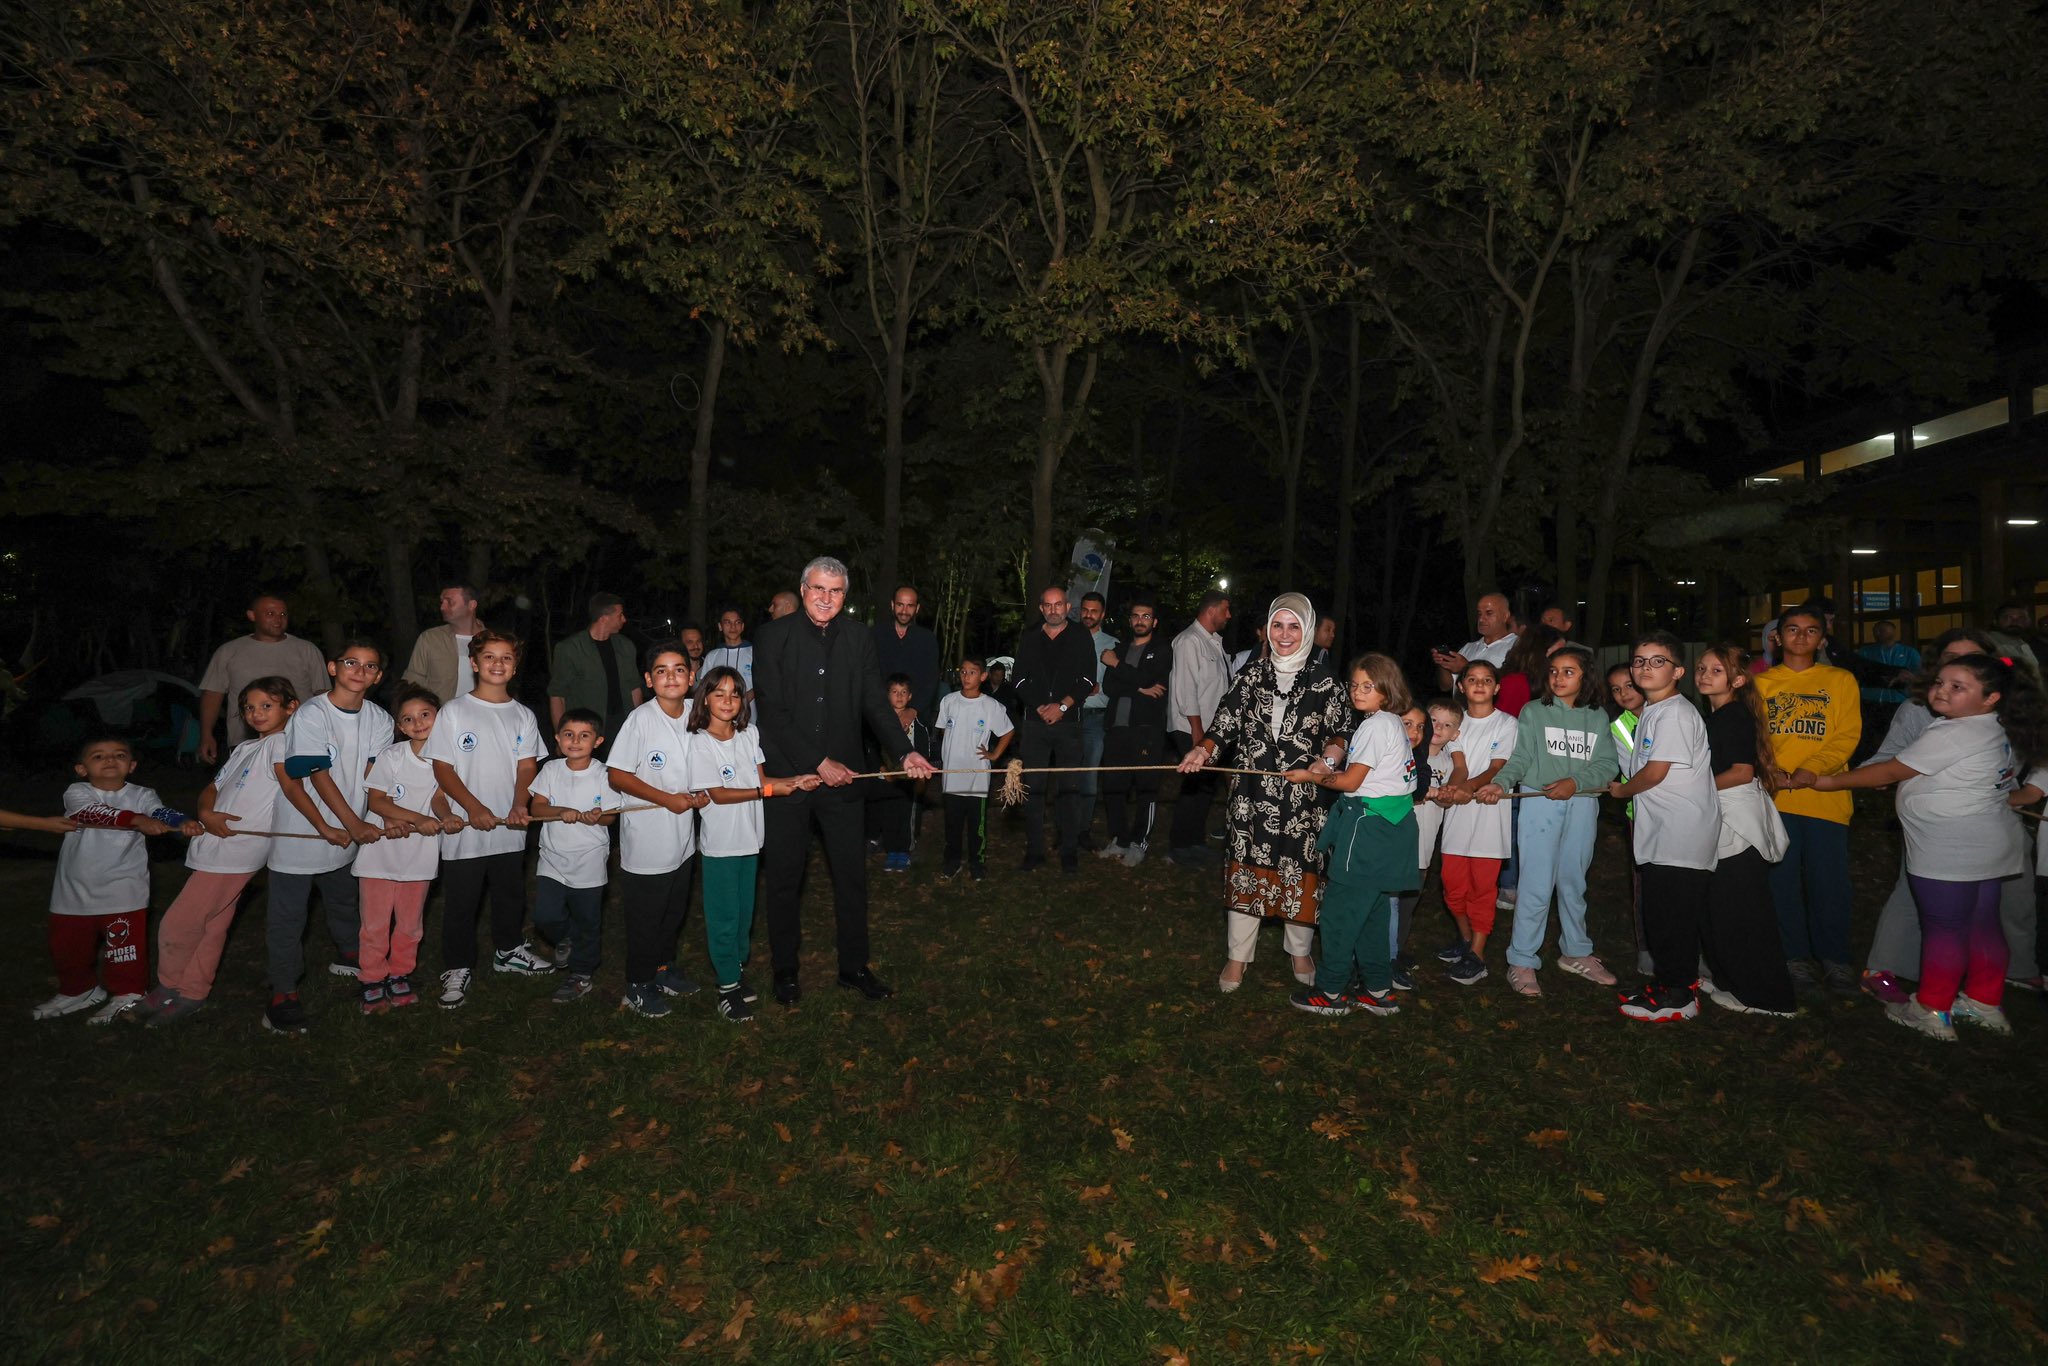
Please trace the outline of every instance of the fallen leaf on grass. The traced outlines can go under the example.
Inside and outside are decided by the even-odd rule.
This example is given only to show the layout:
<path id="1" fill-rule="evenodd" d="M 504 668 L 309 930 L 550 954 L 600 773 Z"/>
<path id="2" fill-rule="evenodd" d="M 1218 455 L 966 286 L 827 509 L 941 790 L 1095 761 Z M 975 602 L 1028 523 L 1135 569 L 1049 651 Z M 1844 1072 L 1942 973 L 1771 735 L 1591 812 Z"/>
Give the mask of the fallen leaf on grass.
<path id="1" fill-rule="evenodd" d="M 927 1304 L 920 1295 L 914 1294 L 900 1298 L 897 1302 L 921 1324 L 929 1324 L 936 1315 L 936 1311 Z"/>
<path id="2" fill-rule="evenodd" d="M 1329 1141 L 1339 1141 L 1349 1136 L 1355 1129 L 1355 1125 L 1335 1115 L 1323 1115 L 1310 1124 L 1311 1131 L 1322 1134 Z"/>
<path id="3" fill-rule="evenodd" d="M 1576 1190 L 1584 1199 L 1596 1204 L 1604 1204 L 1607 1198 L 1602 1191 L 1579 1185 Z"/>
<path id="4" fill-rule="evenodd" d="M 1531 1132 L 1524 1137 L 1524 1141 L 1532 1146 L 1540 1149 L 1556 1146 L 1565 1142 L 1568 1137 L 1568 1131 L 1561 1128 L 1549 1128 Z"/>
<path id="5" fill-rule="evenodd" d="M 1540 1277 L 1541 1259 L 1533 1255 L 1524 1255 L 1516 1257 L 1482 1259 L 1474 1272 L 1482 1282 L 1490 1285 L 1519 1280 L 1537 1281 Z"/>
<path id="6" fill-rule="evenodd" d="M 1917 1298 L 1915 1291 L 1902 1278 L 1896 1269 L 1887 1268 L 1874 1271 L 1861 1282 L 1864 1288 L 1880 1295 L 1910 1302 Z"/>
<path id="7" fill-rule="evenodd" d="M 1257 1236 L 1269 1251 L 1277 1250 L 1278 1243 L 1276 1237 L 1262 1229 L 1258 1229 Z"/>
<path id="8" fill-rule="evenodd" d="M 1190 1358 L 1184 1350 L 1176 1346 L 1170 1345 L 1163 1345 L 1155 1349 L 1164 1359 L 1164 1366 L 1190 1366 Z"/>
<path id="9" fill-rule="evenodd" d="M 729 1342 L 739 1341 L 744 1332 L 746 1324 L 754 1315 L 754 1301 L 749 1298 L 740 1301 L 732 1317 L 726 1324 L 721 1332 L 722 1339 Z"/>
<path id="10" fill-rule="evenodd" d="M 1610 1342 L 1604 1334 L 1596 1331 L 1592 1336 L 1585 1340 L 1585 1345 L 1589 1355 L 1597 1358 L 1604 1355 L 1619 1357 L 1625 1355 L 1624 1351 Z"/>
<path id="11" fill-rule="evenodd" d="M 1105 1183 L 1098 1186 L 1084 1186 L 1079 1193 L 1079 1198 L 1082 1202 L 1086 1203 L 1108 1198 L 1113 1194 L 1113 1183 Z"/>
<path id="12" fill-rule="evenodd" d="M 28 1217 L 27 1222 L 30 1227 L 40 1230 L 46 1231 L 57 1228 L 61 1222 L 60 1217 L 52 1214 L 41 1214 Z"/>
<path id="13" fill-rule="evenodd" d="M 1170 1273 L 1162 1277 L 1162 1298 L 1147 1297 L 1146 1307 L 1158 1310 L 1176 1312 L 1185 1320 L 1190 1319 L 1187 1310 L 1194 1297 L 1191 1288 L 1183 1285 Z"/>
<path id="14" fill-rule="evenodd" d="M 571 1174 L 579 1173 L 587 1169 L 590 1164 L 587 1154 L 579 1153 L 577 1157 L 573 1160 L 568 1169 Z"/>
<path id="15" fill-rule="evenodd" d="M 224 1236 L 208 1244 L 205 1250 L 205 1255 L 210 1258 L 232 1250 L 237 1243 L 232 1236 Z"/>
<path id="16" fill-rule="evenodd" d="M 622 1269 L 629 1268 L 637 1259 L 640 1253 L 634 1248 L 630 1248 L 621 1254 L 619 1265 Z"/>
<path id="17" fill-rule="evenodd" d="M 787 1144 L 793 1141 L 791 1130 L 785 1123 L 775 1122 L 774 1127 L 780 1142 Z"/>
<path id="18" fill-rule="evenodd" d="M 1680 1172 L 1679 1177 L 1681 1181 L 1691 1184 L 1707 1184 L 1719 1189 L 1726 1189 L 1741 1184 L 1736 1178 L 1720 1176 L 1701 1169 L 1691 1169 Z"/>
<path id="19" fill-rule="evenodd" d="M 224 1185 L 241 1178 L 249 1173 L 253 1166 L 253 1159 L 249 1157 L 242 1157 L 237 1159 L 230 1165 L 219 1179 L 218 1184 Z"/>
<path id="20" fill-rule="evenodd" d="M 1132 1135 L 1121 1127 L 1111 1129 L 1118 1151 L 1132 1151 L 1134 1144 L 1134 1139 Z"/>
<path id="21" fill-rule="evenodd" d="M 1787 1231 L 1795 1230 L 1802 1220 L 1825 1229 L 1832 1229 L 1831 1215 L 1819 1201 L 1810 1197 L 1797 1197 L 1788 1202 L 1784 1226 Z"/>

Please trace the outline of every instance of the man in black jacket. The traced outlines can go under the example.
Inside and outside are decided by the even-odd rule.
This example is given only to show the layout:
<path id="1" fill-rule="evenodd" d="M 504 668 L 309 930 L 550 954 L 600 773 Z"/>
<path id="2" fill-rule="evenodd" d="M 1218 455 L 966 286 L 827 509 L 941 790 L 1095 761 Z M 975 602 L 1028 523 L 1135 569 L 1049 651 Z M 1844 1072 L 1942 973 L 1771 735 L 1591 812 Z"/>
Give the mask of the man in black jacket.
<path id="1" fill-rule="evenodd" d="M 1021 757 L 1027 769 L 1080 766 L 1083 752 L 1079 703 L 1094 691 L 1097 660 L 1089 630 L 1068 621 L 1068 598 L 1065 589 L 1053 585 L 1038 595 L 1043 624 L 1025 632 L 1018 645 L 1013 682 L 1023 707 Z M 1062 870 L 1070 875 L 1077 873 L 1080 812 L 1076 775 L 1042 775 L 1028 781 L 1025 814 L 1026 854 L 1021 868 L 1028 873 L 1045 862 L 1044 809 L 1048 789 L 1055 795 L 1055 820 Z"/>
<path id="2" fill-rule="evenodd" d="M 842 616 L 849 577 L 844 564 L 823 556 L 806 566 L 800 580 L 800 610 L 762 626 L 755 638 L 756 712 L 768 771 L 776 776 L 818 773 L 824 787 L 775 799 L 765 805 L 766 907 L 777 1001 L 794 1006 L 801 998 L 799 963 L 801 940 L 800 903 L 812 829 L 821 835 L 833 884 L 839 983 L 877 1001 L 894 994 L 869 968 L 866 867 L 863 846 L 864 805 L 852 777 L 863 756 L 863 725 L 911 777 L 931 777 L 932 764 L 913 752 L 890 707 L 876 665 L 872 635 L 857 622 Z"/>
<path id="3" fill-rule="evenodd" d="M 1149 595 L 1138 595 L 1129 606 L 1130 645 L 1104 654 L 1103 692 L 1109 700 L 1102 764 L 1107 768 L 1166 764 L 1167 687 L 1172 663 L 1171 644 L 1157 638 L 1157 605 Z M 1127 867 L 1137 867 L 1145 856 L 1161 774 L 1157 772 L 1105 772 L 1099 776 L 1107 814 L 1109 842 L 1098 856 L 1122 858 Z"/>

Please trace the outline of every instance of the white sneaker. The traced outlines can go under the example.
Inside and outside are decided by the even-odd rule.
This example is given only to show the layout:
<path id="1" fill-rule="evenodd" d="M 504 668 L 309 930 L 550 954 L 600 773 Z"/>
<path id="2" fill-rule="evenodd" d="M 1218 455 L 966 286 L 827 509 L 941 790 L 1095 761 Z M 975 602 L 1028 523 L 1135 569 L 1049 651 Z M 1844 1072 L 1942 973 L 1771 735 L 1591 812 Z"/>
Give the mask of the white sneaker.
<path id="1" fill-rule="evenodd" d="M 1959 992 L 1952 1003 L 1951 1014 L 1952 1021 L 1972 1024 L 2002 1036 L 2010 1036 L 2013 1030 L 2002 1007 L 1987 1005 Z"/>
<path id="2" fill-rule="evenodd" d="M 35 1006 L 32 1011 L 32 1018 L 36 1020 L 53 1019 L 92 1008 L 107 999 L 107 994 L 103 987 L 96 985 L 85 992 L 73 995 L 58 994 Z"/>
<path id="3" fill-rule="evenodd" d="M 1939 1012 L 1923 1007 L 1916 994 L 1905 1001 L 1889 1005 L 1885 1012 L 1888 1018 L 1940 1041 L 1955 1042 L 1957 1037 L 1953 1028 L 1950 1012 Z"/>
<path id="4" fill-rule="evenodd" d="M 1518 889 L 1502 889 L 1497 892 L 1496 911 L 1511 912 L 1516 908 L 1518 893 Z"/>
<path id="5" fill-rule="evenodd" d="M 1535 969 L 1512 965 L 1507 969 L 1506 980 L 1513 991 L 1526 997 L 1540 997 L 1542 993 Z"/>
<path id="6" fill-rule="evenodd" d="M 438 998 L 438 1004 L 445 1009 L 456 1009 L 464 1006 L 473 975 L 468 969 L 450 969 L 441 974 L 442 989 Z"/>
<path id="7" fill-rule="evenodd" d="M 1097 858 L 1106 859 L 1121 859 L 1125 853 L 1125 846 L 1119 842 L 1111 842 L 1096 851 Z"/>
<path id="8" fill-rule="evenodd" d="M 1147 843 L 1136 843 L 1125 847 L 1122 857 L 1126 867 L 1135 868 L 1141 865 L 1147 854 Z"/>
<path id="9" fill-rule="evenodd" d="M 1775 1018 L 1796 1018 L 1797 1011 L 1778 1011 L 1749 1005 L 1733 995 L 1719 988 L 1710 981 L 1703 979 L 1699 986 L 1700 992 L 1706 995 L 1718 1008 L 1732 1013 L 1757 1015 Z"/>
<path id="10" fill-rule="evenodd" d="M 1617 980 L 1611 971 L 1607 970 L 1601 960 L 1596 955 L 1563 955 L 1556 960 L 1557 966 L 1564 971 L 1581 977 L 1598 985 L 1612 986 L 1617 984 Z"/>
<path id="11" fill-rule="evenodd" d="M 553 973 L 557 968 L 551 958 L 545 958 L 534 952 L 529 945 L 523 943 L 511 950 L 493 954 L 493 967 L 495 971 L 528 975 Z"/>
<path id="12" fill-rule="evenodd" d="M 139 1005 L 142 999 L 141 993 L 130 993 L 110 997 L 101 1009 L 87 1019 L 87 1025 L 105 1025 L 113 1022 Z"/>

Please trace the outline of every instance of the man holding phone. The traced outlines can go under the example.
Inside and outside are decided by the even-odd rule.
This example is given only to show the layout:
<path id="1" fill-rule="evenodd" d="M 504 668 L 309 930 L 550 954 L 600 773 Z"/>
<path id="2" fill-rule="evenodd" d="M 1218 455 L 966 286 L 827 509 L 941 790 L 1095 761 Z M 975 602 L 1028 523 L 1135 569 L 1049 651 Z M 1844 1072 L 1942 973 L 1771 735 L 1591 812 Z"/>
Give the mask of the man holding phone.
<path id="1" fill-rule="evenodd" d="M 1511 609 L 1505 596 L 1496 591 L 1484 594 L 1477 601 L 1474 613 L 1479 636 L 1455 653 L 1438 646 L 1432 649 L 1431 657 L 1438 670 L 1438 686 L 1446 690 L 1455 688 L 1457 679 L 1471 662 L 1483 659 L 1500 669 L 1517 641 Z"/>

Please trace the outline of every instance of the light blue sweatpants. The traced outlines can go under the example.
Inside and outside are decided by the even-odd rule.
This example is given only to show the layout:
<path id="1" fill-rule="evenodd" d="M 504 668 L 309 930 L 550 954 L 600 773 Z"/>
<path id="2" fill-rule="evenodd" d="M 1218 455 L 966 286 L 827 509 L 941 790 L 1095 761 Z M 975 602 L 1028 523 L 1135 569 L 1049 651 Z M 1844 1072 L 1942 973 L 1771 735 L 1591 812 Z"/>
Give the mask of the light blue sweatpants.
<path id="1" fill-rule="evenodd" d="M 1507 958 L 1510 965 L 1533 969 L 1540 967 L 1550 910 L 1555 903 L 1560 927 L 1560 949 L 1568 956 L 1590 956 L 1594 949 L 1586 929 L 1586 877 L 1595 846 L 1598 817 L 1598 796 L 1581 795 L 1560 802 L 1539 796 L 1518 800 L 1520 882 Z"/>

